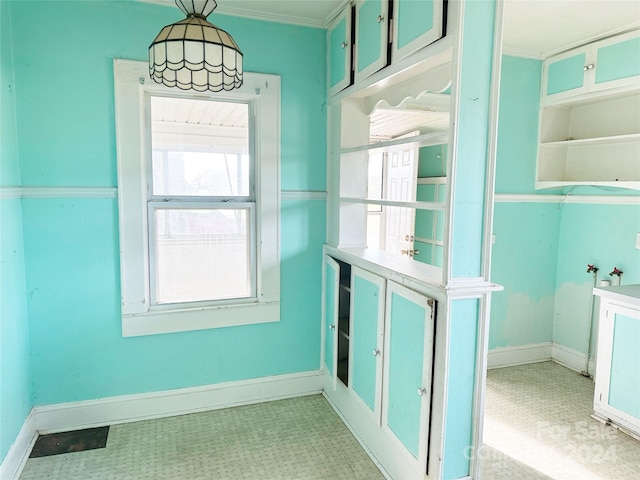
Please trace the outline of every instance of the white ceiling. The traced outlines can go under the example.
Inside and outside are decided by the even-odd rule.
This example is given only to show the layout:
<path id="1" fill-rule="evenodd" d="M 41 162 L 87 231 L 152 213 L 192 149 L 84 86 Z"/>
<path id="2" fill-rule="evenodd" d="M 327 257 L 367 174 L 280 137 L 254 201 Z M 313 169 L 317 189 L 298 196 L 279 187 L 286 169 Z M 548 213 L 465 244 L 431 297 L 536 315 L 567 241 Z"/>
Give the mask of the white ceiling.
<path id="1" fill-rule="evenodd" d="M 604 36 L 640 26 L 640 1 L 636 0 L 504 0 L 504 36 L 503 41 L 505 52 L 541 58 Z M 218 7 L 209 19 L 215 23 L 216 13 L 248 17 L 324 28 L 349 0 L 218 0 Z M 141 0 L 166 5 L 174 5 L 173 0 Z"/>
<path id="2" fill-rule="evenodd" d="M 520 54 L 544 58 L 550 55 L 588 42 L 595 39 L 635 27 L 640 26 L 640 1 L 636 0 L 505 0 L 504 16 L 503 45 L 506 53 Z"/>

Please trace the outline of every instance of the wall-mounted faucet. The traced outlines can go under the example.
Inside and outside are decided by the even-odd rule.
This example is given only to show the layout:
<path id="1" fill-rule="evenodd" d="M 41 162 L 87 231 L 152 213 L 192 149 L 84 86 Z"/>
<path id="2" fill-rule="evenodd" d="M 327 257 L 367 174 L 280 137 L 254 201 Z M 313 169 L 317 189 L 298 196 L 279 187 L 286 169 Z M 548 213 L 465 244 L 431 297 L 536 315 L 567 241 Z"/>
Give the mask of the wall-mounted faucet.
<path id="1" fill-rule="evenodd" d="M 624 272 L 620 270 L 616 267 L 614 267 L 612 271 L 608 274 L 611 276 L 615 276 L 613 275 L 620 277 L 623 273 Z"/>
<path id="2" fill-rule="evenodd" d="M 588 273 L 596 273 L 599 269 L 593 265 L 592 264 L 588 264 L 587 267 L 588 267 L 586 271 Z"/>

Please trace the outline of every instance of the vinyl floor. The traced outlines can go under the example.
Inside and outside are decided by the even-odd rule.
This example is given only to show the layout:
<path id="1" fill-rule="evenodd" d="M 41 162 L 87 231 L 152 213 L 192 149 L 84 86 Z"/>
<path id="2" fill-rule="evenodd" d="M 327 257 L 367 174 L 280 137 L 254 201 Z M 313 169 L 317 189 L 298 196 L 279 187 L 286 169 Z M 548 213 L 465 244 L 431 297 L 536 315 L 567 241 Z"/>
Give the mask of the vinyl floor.
<path id="1" fill-rule="evenodd" d="M 382 480 L 382 475 L 323 397 L 317 395 L 173 417 L 111 426 L 105 448 L 28 459 L 20 480 L 241 480 L 245 479 L 366 480 Z M 492 370 L 488 373 L 485 415 L 484 444 L 475 455 L 481 460 L 481 480 L 640 480 L 640 442 L 591 418 L 593 381 L 551 362 Z"/>
<path id="2" fill-rule="evenodd" d="M 481 461 L 481 480 L 640 480 L 640 441 L 591 418 L 594 387 L 593 381 L 552 362 L 533 364 L 490 370 L 488 374 L 485 410 L 484 445 L 477 454 Z"/>
<path id="3" fill-rule="evenodd" d="M 208 480 L 279 479 L 376 480 L 384 478 L 377 468 L 323 397 L 316 395 L 193 414 L 111 426 L 105 448 L 28 459 L 20 480 Z"/>

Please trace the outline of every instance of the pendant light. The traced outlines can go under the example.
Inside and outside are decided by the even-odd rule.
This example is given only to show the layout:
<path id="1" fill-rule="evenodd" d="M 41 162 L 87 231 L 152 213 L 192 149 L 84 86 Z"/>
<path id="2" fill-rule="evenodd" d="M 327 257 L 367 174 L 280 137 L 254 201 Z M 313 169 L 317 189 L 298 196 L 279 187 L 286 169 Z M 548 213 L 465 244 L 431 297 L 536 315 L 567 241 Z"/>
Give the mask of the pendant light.
<path id="1" fill-rule="evenodd" d="M 211 91 L 231 90 L 240 87 L 243 81 L 243 55 L 233 38 L 225 31 L 208 22 L 206 17 L 217 7 L 216 0 L 175 0 L 178 7 L 187 15 L 186 19 L 164 27 L 149 47 L 149 69 L 151 78 L 156 82 L 171 87 L 177 87 L 184 90 Z"/>

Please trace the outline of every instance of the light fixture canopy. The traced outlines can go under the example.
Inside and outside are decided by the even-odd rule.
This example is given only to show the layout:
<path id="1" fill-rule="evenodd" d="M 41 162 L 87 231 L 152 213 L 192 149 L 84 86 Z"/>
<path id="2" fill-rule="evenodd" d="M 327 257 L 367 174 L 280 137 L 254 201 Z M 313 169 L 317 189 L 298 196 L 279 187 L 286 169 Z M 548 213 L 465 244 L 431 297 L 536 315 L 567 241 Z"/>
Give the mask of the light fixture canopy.
<path id="1" fill-rule="evenodd" d="M 225 31 L 208 22 L 206 18 L 217 6 L 216 0 L 175 0 L 178 7 L 186 14 L 187 18 L 163 28 L 149 47 L 149 69 L 151 78 L 156 82 L 171 87 L 177 87 L 184 90 L 211 91 L 231 90 L 241 86 L 243 81 L 243 54 L 233 38 Z"/>

